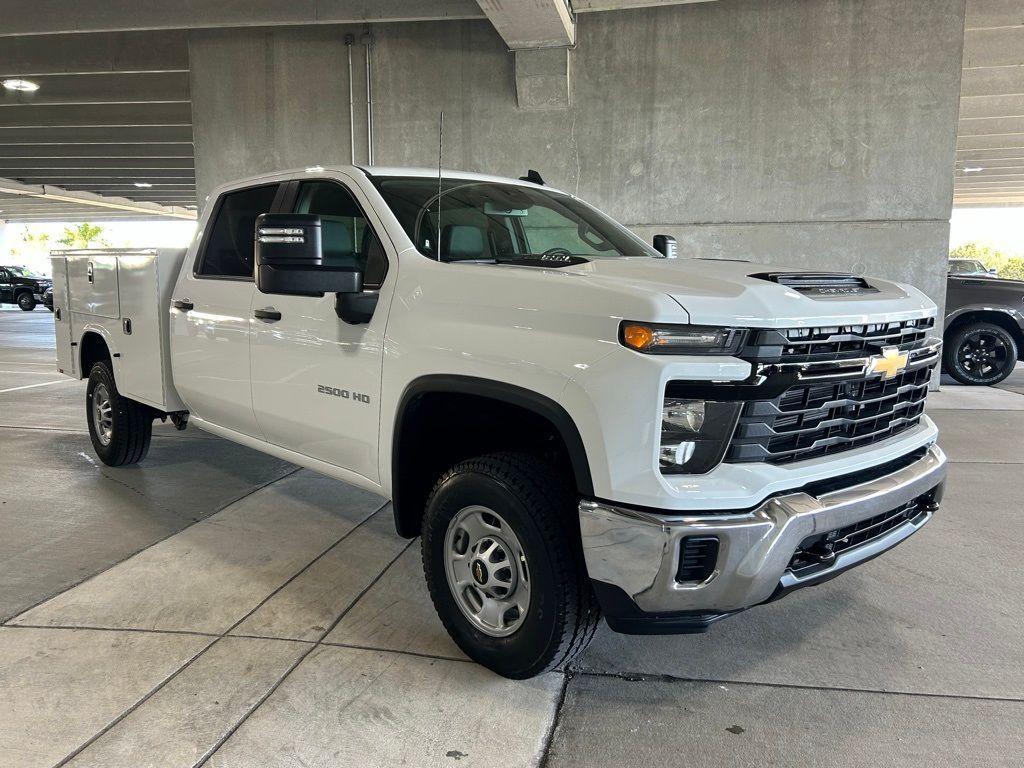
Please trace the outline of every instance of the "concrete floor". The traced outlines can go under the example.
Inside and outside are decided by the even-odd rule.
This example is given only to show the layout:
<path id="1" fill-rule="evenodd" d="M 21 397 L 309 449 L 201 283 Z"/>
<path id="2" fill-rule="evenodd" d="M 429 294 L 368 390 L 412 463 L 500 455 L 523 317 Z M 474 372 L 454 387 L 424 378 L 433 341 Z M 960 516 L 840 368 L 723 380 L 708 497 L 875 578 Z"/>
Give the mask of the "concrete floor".
<path id="1" fill-rule="evenodd" d="M 633 638 L 602 631 L 575 669 L 526 682 L 508 682 L 466 661 L 436 621 L 422 582 L 417 546 L 396 538 L 384 500 L 198 432 L 157 427 L 149 458 L 137 468 L 110 470 L 95 461 L 84 426 L 84 385 L 54 374 L 51 315 L 0 311 L 0 622 L 0 766 L 450 766 L 840 765 L 844 766 L 1023 765 L 1024 756 L 1024 602 L 1019 561 L 1024 542 L 1018 479 L 1024 423 L 1024 368 L 999 389 L 946 387 L 929 402 L 953 463 L 946 502 L 935 520 L 899 549 L 827 584 L 732 618 L 703 636 Z"/>

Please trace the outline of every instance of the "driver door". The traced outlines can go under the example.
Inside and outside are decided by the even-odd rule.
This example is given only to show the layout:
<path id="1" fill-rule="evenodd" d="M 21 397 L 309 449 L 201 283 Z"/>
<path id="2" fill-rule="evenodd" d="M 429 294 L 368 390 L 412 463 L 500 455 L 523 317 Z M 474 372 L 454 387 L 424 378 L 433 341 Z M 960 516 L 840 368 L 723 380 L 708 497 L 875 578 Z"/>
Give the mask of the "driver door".
<path id="1" fill-rule="evenodd" d="M 333 292 L 317 297 L 255 293 L 251 364 L 253 408 L 266 441 L 359 474 L 375 483 L 379 481 L 378 444 L 382 357 L 391 281 L 385 281 L 388 259 L 377 233 L 383 231 L 378 221 L 366 216 L 371 209 L 356 187 L 334 179 L 311 179 L 298 182 L 290 212 L 321 216 L 324 267 L 358 266 L 364 269 L 364 289 L 381 290 L 380 300 L 368 324 L 349 325 L 337 316 Z"/>

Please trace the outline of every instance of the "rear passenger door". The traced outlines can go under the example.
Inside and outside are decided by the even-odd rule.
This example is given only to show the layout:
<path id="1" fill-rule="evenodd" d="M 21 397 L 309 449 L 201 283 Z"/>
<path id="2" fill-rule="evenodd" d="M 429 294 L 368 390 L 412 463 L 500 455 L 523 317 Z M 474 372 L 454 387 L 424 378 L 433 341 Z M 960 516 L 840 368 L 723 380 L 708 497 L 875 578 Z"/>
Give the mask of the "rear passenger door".
<path id="1" fill-rule="evenodd" d="M 372 481 L 379 482 L 377 456 L 382 356 L 388 299 L 382 294 L 370 323 L 350 326 L 337 316 L 333 292 L 320 297 L 269 295 L 256 292 L 253 309 L 280 314 L 279 319 L 255 320 L 251 359 L 253 406 L 263 434 L 269 442 L 356 473 Z M 364 268 L 364 289 L 380 290 L 388 270 L 388 258 L 376 231 L 382 231 L 357 187 L 332 179 L 314 179 L 299 183 L 289 212 L 317 215 L 321 218 L 324 266 L 333 267 L 357 265 Z"/>
<path id="2" fill-rule="evenodd" d="M 256 216 L 273 210 L 281 185 L 273 183 L 225 192 L 217 201 L 203 232 L 192 270 L 182 270 L 172 296 L 170 316 L 172 368 L 175 387 L 193 415 L 202 421 L 256 438 L 262 437 L 253 412 L 249 365 L 249 351 L 252 334 L 252 304 L 254 291 L 254 232 Z"/>

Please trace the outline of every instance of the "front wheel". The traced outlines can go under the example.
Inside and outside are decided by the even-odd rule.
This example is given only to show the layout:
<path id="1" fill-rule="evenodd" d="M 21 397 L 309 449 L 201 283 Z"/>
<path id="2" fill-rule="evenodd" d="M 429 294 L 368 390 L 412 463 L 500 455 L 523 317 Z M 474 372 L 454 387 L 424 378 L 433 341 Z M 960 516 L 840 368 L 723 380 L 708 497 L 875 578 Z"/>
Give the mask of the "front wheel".
<path id="1" fill-rule="evenodd" d="M 34 310 L 36 303 L 32 293 L 24 292 L 18 296 L 17 303 L 20 309 L 24 311 L 30 311 Z"/>
<path id="2" fill-rule="evenodd" d="M 149 449 L 152 432 L 153 412 L 146 406 L 122 396 L 117 389 L 109 362 L 101 361 L 93 365 L 88 381 L 86 402 L 89 433 L 95 452 L 104 463 L 110 466 L 122 466 L 134 464 L 144 459 Z"/>
<path id="3" fill-rule="evenodd" d="M 1013 336 L 1005 329 L 992 323 L 974 322 L 957 329 L 947 340 L 944 351 L 943 370 L 960 383 L 970 385 L 994 385 L 1004 380 L 1014 369 L 1018 356 L 1018 348 Z"/>
<path id="4" fill-rule="evenodd" d="M 524 679 L 564 665 L 587 647 L 601 618 L 578 547 L 574 542 L 575 501 L 567 483 L 539 459 L 528 454 L 490 454 L 462 462 L 443 475 L 429 497 L 423 523 L 422 554 L 425 575 L 434 606 L 450 636 L 470 658 L 507 678 Z"/>

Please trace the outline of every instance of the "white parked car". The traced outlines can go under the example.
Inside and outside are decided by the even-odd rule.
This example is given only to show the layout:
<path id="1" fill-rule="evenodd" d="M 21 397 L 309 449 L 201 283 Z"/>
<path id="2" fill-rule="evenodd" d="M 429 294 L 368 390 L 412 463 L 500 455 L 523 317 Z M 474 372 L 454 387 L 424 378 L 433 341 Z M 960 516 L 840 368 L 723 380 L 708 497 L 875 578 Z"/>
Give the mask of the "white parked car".
<path id="1" fill-rule="evenodd" d="M 930 377 L 940 355 L 934 304 L 916 289 L 879 279 L 795 271 L 743 262 L 675 258 L 673 238 L 659 235 L 653 248 L 601 212 L 573 196 L 533 181 L 414 169 L 315 168 L 260 176 L 216 189 L 188 250 L 57 252 L 54 263 L 59 368 L 88 380 L 87 420 L 95 451 L 110 466 L 131 464 L 145 457 L 155 417 L 186 423 L 391 498 L 399 534 L 420 536 L 426 580 L 436 609 L 450 635 L 469 656 L 503 675 L 522 679 L 563 664 L 587 646 L 602 615 L 616 632 L 698 633 L 724 617 L 836 575 L 900 543 L 932 518 L 941 498 L 946 465 L 934 424 L 923 412 Z"/>

